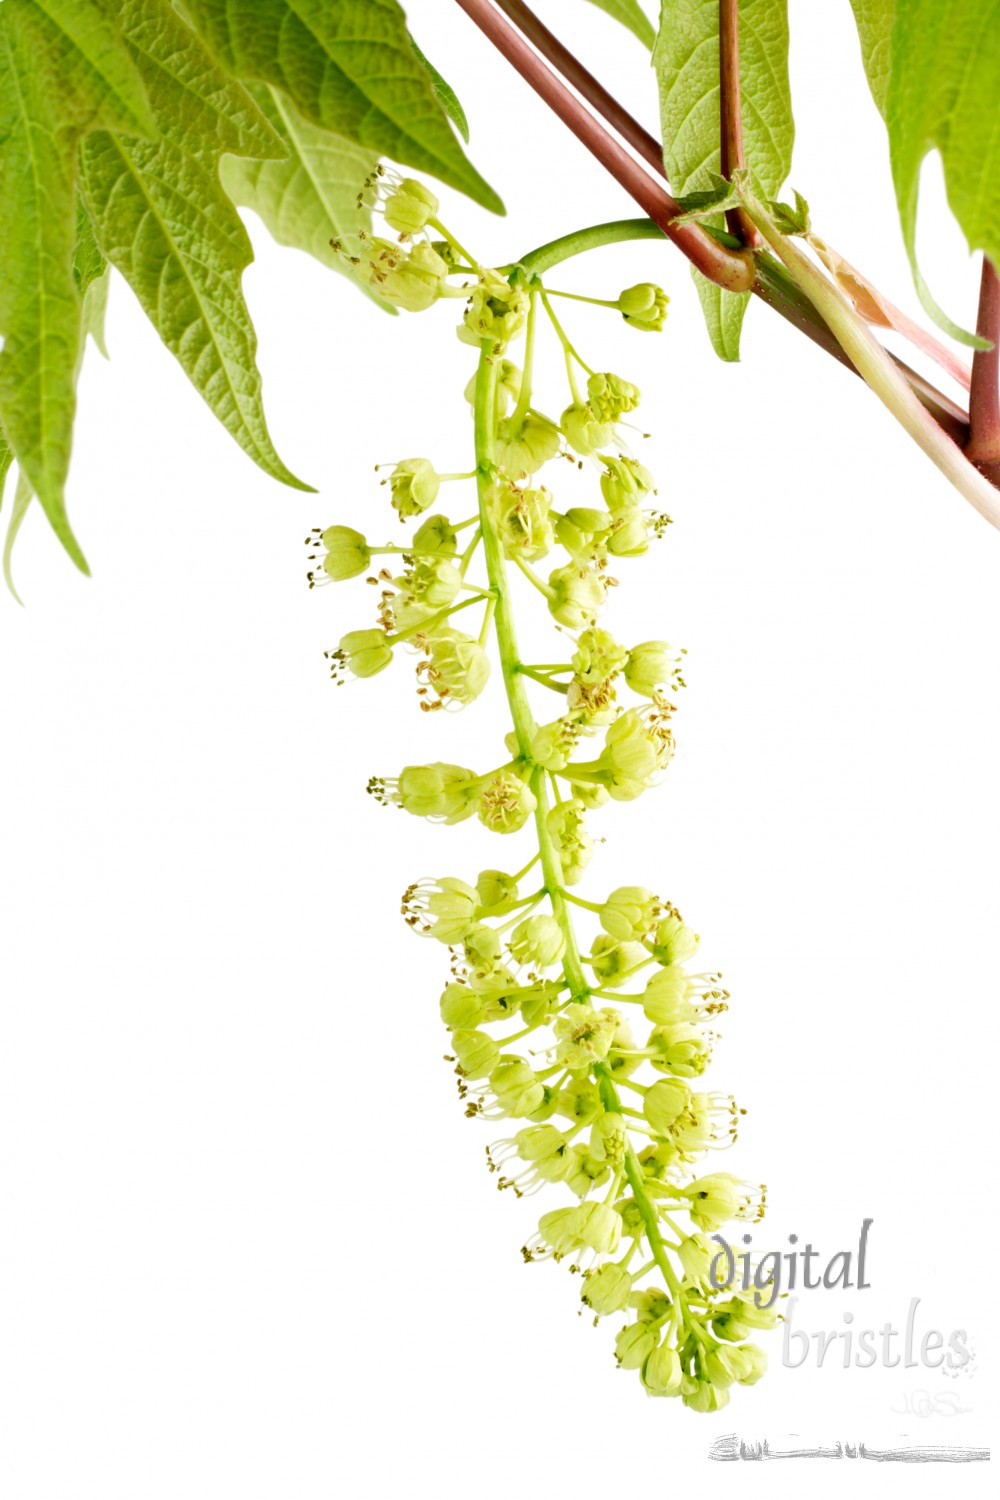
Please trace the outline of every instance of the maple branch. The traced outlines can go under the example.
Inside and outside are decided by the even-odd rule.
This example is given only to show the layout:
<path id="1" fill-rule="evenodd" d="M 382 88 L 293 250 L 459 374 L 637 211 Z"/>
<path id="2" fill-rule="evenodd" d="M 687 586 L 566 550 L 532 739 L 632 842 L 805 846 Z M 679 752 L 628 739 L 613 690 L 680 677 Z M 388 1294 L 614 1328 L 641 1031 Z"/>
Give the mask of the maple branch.
<path id="1" fill-rule="evenodd" d="M 719 0 L 720 112 L 721 173 L 727 180 L 731 180 L 733 172 L 745 165 L 743 145 L 741 97 L 738 0 Z M 726 212 L 726 223 L 731 233 L 750 248 L 759 248 L 761 241 L 758 231 L 741 207 L 736 207 Z"/>
<path id="2" fill-rule="evenodd" d="M 725 246 L 699 224 L 674 222 L 682 210 L 673 197 L 651 177 L 648 171 L 620 144 L 489 0 L 456 0 L 460 6 L 536 92 L 626 190 L 646 213 L 708 279 L 729 291 L 749 291 L 755 277 L 752 258 L 747 250 Z"/>
<path id="3" fill-rule="evenodd" d="M 970 395 L 970 435 L 965 450 L 967 456 L 993 483 L 1000 483 L 1000 277 L 988 256 L 984 254 L 983 259 L 977 327 L 977 334 L 993 342 L 990 350 L 976 350 L 973 356 Z"/>
<path id="4" fill-rule="evenodd" d="M 489 0 L 455 0 L 491 42 L 639 203 L 646 214 L 700 270 L 704 268 L 691 252 L 691 240 L 679 230 L 696 226 L 671 226 L 671 219 L 680 207 L 667 191 L 657 192 L 638 163 L 615 142 L 539 57 L 540 53 L 570 78 L 578 90 L 665 180 L 666 174 L 657 143 L 655 157 L 650 145 L 655 139 L 615 100 L 521 0 L 496 0 L 496 5 L 525 30 L 522 37 Z M 758 255 L 751 291 L 807 337 L 853 372 L 853 363 L 811 301 L 794 285 L 778 260 L 766 252 Z M 963 447 L 969 436 L 969 417 L 960 406 L 902 360 L 892 355 L 919 399 L 955 443 Z M 637 176 L 646 180 L 640 196 L 631 186 Z M 655 195 L 655 212 L 648 207 L 651 189 Z M 697 236 L 698 249 L 704 249 L 704 238 Z M 722 244 L 713 240 L 714 249 L 722 251 Z M 731 254 L 740 248 L 734 239 Z M 528 35 L 537 51 L 527 45 Z"/>

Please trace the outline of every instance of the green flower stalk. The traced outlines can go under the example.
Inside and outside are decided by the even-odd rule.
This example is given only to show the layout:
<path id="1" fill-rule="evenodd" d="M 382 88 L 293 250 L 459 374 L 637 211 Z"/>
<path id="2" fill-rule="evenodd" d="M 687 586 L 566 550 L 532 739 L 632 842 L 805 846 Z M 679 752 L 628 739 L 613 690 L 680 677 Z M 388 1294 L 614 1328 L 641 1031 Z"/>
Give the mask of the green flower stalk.
<path id="1" fill-rule="evenodd" d="M 672 692 L 682 686 L 681 654 L 660 638 L 626 646 L 599 623 L 617 569 L 664 529 L 646 508 L 654 478 L 627 448 L 618 425 L 641 401 L 638 389 L 621 376 L 589 370 L 568 340 L 530 256 L 507 273 L 479 264 L 440 222 L 434 197 L 416 183 L 381 175 L 375 198 L 401 242 L 367 241 L 374 291 L 415 311 L 459 290 L 468 297 L 459 337 L 477 348 L 477 369 L 467 392 L 473 411 L 474 470 L 442 476 L 427 458 L 395 465 L 389 487 L 400 524 L 439 502 L 443 482 L 475 486 L 475 496 L 459 501 L 459 520 L 441 513 L 424 519 L 411 544 L 377 546 L 346 525 L 321 531 L 323 580 L 350 581 L 382 554 L 400 554 L 402 571 L 381 567 L 377 625 L 347 632 L 334 656 L 340 678 L 378 673 L 401 651 L 416 651 L 420 706 L 468 710 L 487 690 L 491 655 L 499 669 L 511 725 L 496 765 L 476 770 L 455 764 L 407 766 L 394 778 L 374 778 L 368 789 L 386 805 L 447 825 L 472 818 L 527 854 L 521 868 L 417 880 L 403 893 L 402 912 L 411 929 L 450 948 L 450 976 L 439 1001 L 461 1100 L 470 1119 L 514 1121 L 513 1132 L 486 1148 L 489 1167 L 514 1195 L 560 1193 L 522 1250 L 525 1262 L 553 1259 L 581 1276 L 581 1299 L 596 1318 L 625 1316 L 614 1345 L 619 1367 L 636 1372 L 650 1397 L 677 1397 L 693 1411 L 719 1411 L 736 1385 L 753 1385 L 767 1362 L 749 1336 L 776 1323 L 776 1310 L 713 1274 L 720 1248 L 711 1237 L 732 1219 L 755 1220 L 763 1212 L 764 1188 L 697 1164 L 735 1139 L 741 1112 L 730 1097 L 702 1087 L 728 997 L 718 975 L 688 972 L 700 941 L 675 908 L 642 883 L 622 885 L 593 901 L 574 893 L 594 855 L 589 820 L 610 800 L 633 802 L 662 779 L 674 751 Z M 563 346 L 570 398 L 557 425 L 536 405 L 532 356 L 543 319 Z M 556 661 L 527 663 L 518 646 L 514 600 L 525 596 L 552 619 Z M 661 326 L 667 297 L 650 283 L 603 303 L 646 332 Z M 540 483 L 533 475 L 568 458 L 593 477 L 593 504 L 561 510 L 559 473 Z M 414 277 L 431 232 L 444 237 L 434 282 Z M 524 340 L 520 369 L 511 353 Z M 475 609 L 456 629 L 453 616 Z"/>

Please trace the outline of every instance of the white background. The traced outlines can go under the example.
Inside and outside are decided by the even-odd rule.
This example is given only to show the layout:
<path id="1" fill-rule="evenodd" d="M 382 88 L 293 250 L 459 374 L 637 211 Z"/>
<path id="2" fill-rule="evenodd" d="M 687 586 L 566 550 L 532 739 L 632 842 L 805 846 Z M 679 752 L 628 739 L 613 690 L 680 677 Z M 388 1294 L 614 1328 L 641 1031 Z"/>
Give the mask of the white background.
<path id="1" fill-rule="evenodd" d="M 966 1329 L 977 1358 L 960 1379 L 918 1370 L 782 1369 L 780 1334 L 771 1337 L 772 1374 L 713 1420 L 644 1397 L 635 1376 L 615 1372 L 611 1330 L 576 1317 L 578 1285 L 553 1265 L 523 1268 L 518 1251 L 540 1203 L 499 1197 L 483 1166 L 489 1128 L 461 1118 L 436 1013 L 444 950 L 414 941 L 398 919 L 398 893 L 413 877 L 524 862 L 474 824 L 445 831 L 379 808 L 363 794 L 367 775 L 429 758 L 489 767 L 506 725 L 498 683 L 463 717 L 418 715 L 407 666 L 334 692 L 321 652 L 372 612 L 364 585 L 308 594 L 302 540 L 309 526 L 349 521 L 376 536 L 394 531 L 373 464 L 423 452 L 444 468 L 467 467 L 470 440 L 462 394 L 472 353 L 453 338 L 453 306 L 391 324 L 331 274 L 272 243 L 254 221 L 258 261 L 246 276 L 277 447 L 320 495 L 285 492 L 254 470 L 201 406 L 119 281 L 112 291 L 109 364 L 87 356 L 69 504 L 95 577 L 76 577 L 37 513 L 24 526 L 15 564 L 26 610 L 1 600 L 3 996 L 0 1038 L 0 1492 L 14 1500 L 270 1500 L 563 1491 L 669 1493 L 678 1485 L 929 1495 L 991 1493 L 990 1467 L 709 1464 L 708 1443 L 725 1431 L 783 1446 L 851 1441 L 987 1444 L 994 1438 L 996 871 L 1000 539 L 951 491 L 861 385 L 759 305 L 750 311 L 741 367 L 722 367 L 710 353 L 685 265 L 651 243 L 604 251 L 559 273 L 558 284 L 612 297 L 633 280 L 660 279 L 673 296 L 667 332 L 657 340 L 586 309 L 569 319 L 592 361 L 643 386 L 644 457 L 677 524 L 646 560 L 625 568 L 609 622 L 626 641 L 661 634 L 689 649 L 675 763 L 655 796 L 604 815 L 587 894 L 648 882 L 682 907 L 735 997 L 710 1079 L 750 1108 L 731 1168 L 769 1183 L 771 1211 L 754 1245 L 782 1249 L 790 1232 L 833 1255 L 873 1217 L 867 1293 L 812 1292 L 794 1314 L 806 1331 L 901 1324 L 919 1296 L 918 1328 Z M 446 193 L 444 211 L 460 236 L 498 264 L 568 228 L 631 212 L 628 203 L 450 4 L 412 0 L 414 31 L 469 108 L 475 160 L 508 201 L 503 222 Z M 913 307 L 891 196 L 885 140 L 864 84 L 848 5 L 791 4 L 798 135 L 793 183 L 809 196 L 817 229 L 899 301 Z M 577 0 L 549 0 L 541 9 L 652 124 L 655 92 L 635 40 Z M 930 166 L 921 233 L 927 272 L 954 314 L 973 320 L 977 271 L 941 210 L 939 172 Z M 921 1391 L 955 1396 L 962 1416 L 898 1415 Z"/>

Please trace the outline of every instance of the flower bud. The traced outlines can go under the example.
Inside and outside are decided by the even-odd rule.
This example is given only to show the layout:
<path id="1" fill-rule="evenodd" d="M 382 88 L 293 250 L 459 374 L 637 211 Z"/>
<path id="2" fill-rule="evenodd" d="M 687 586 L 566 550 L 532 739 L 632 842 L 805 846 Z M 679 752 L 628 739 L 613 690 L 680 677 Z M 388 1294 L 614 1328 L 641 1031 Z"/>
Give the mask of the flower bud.
<path id="1" fill-rule="evenodd" d="M 649 1046 L 655 1050 L 655 1055 L 651 1060 L 653 1067 L 658 1070 L 672 1073 L 683 1078 L 692 1078 L 700 1075 L 708 1065 L 711 1050 L 709 1042 L 694 1026 L 683 1023 L 656 1026 L 649 1036 Z"/>
<path id="2" fill-rule="evenodd" d="M 391 492 L 391 503 L 402 519 L 426 511 L 438 497 L 441 479 L 427 458 L 414 458 L 399 462 L 393 468 L 388 481 Z"/>
<path id="3" fill-rule="evenodd" d="M 560 419 L 560 428 L 570 446 L 579 454 L 585 457 L 610 444 L 614 437 L 614 423 L 610 421 L 601 421 L 589 403 L 572 403 L 563 413 Z"/>
<path id="4" fill-rule="evenodd" d="M 689 999 L 690 981 L 685 971 L 677 965 L 670 965 L 659 970 L 649 980 L 643 995 L 643 1009 L 647 1019 L 658 1025 L 672 1025 L 696 1020 L 698 1012 Z"/>
<path id="5" fill-rule="evenodd" d="M 533 1070 L 525 1060 L 515 1055 L 504 1055 L 489 1074 L 489 1083 L 501 1108 L 506 1114 L 517 1117 L 530 1115 L 542 1102 L 544 1091 L 542 1083 L 538 1081 Z"/>
<path id="6" fill-rule="evenodd" d="M 451 982 L 445 989 L 441 996 L 439 1004 L 441 1019 L 450 1030 L 468 1030 L 476 1028 L 483 1019 L 483 1001 L 467 986 Z"/>
<path id="7" fill-rule="evenodd" d="M 466 1077 L 473 1080 L 485 1077 L 495 1068 L 499 1057 L 499 1047 L 492 1037 L 482 1031 L 462 1028 L 454 1031 L 451 1037 L 451 1044 L 462 1072 Z"/>
<path id="8" fill-rule="evenodd" d="M 504 473 L 513 479 L 521 479 L 534 474 L 560 452 L 561 438 L 559 428 L 547 418 L 529 411 L 516 424 L 512 418 L 501 420 L 498 425 L 496 446 L 497 460 Z"/>
<path id="9" fill-rule="evenodd" d="M 637 1321 L 626 1325 L 620 1330 L 616 1338 L 615 1351 L 619 1366 L 625 1369 L 641 1369 L 647 1359 L 658 1346 L 658 1334 L 648 1323 Z"/>
<path id="10" fill-rule="evenodd" d="M 382 299 L 404 310 L 414 312 L 424 311 L 436 302 L 445 290 L 449 267 L 445 259 L 426 242 L 420 241 L 408 249 L 378 237 L 366 240 L 371 286 Z"/>
<path id="11" fill-rule="evenodd" d="M 604 931 L 617 941 L 641 940 L 649 930 L 659 909 L 658 898 L 648 888 L 623 886 L 611 892 L 601 908 L 599 919 Z"/>
<path id="12" fill-rule="evenodd" d="M 414 533 L 412 546 L 415 555 L 438 554 L 443 557 L 453 557 L 457 550 L 457 536 L 447 517 L 439 514 L 427 517 Z"/>
<path id="13" fill-rule="evenodd" d="M 572 564 L 552 571 L 548 580 L 552 595 L 548 601 L 549 611 L 557 621 L 571 630 L 579 630 L 592 621 L 605 602 L 605 586 L 600 576 L 591 569 L 579 564 Z"/>
<path id="14" fill-rule="evenodd" d="M 722 1409 L 728 1404 L 729 1396 L 728 1390 L 714 1385 L 710 1381 L 685 1376 L 682 1381 L 682 1400 L 689 1409 L 705 1414 L 709 1414 Z"/>
<path id="15" fill-rule="evenodd" d="M 718 1345 L 703 1358 L 703 1373 L 717 1389 L 725 1390 L 751 1371 L 752 1362 L 744 1353 L 742 1347 L 731 1345 Z"/>
<path id="16" fill-rule="evenodd" d="M 716 1283 L 721 1284 L 726 1274 L 724 1262 L 717 1263 L 717 1258 L 720 1254 L 719 1246 L 703 1234 L 697 1232 L 682 1239 L 677 1251 L 687 1282 L 703 1290 L 712 1289 L 712 1271 L 714 1265 L 716 1272 Z"/>
<path id="17" fill-rule="evenodd" d="M 528 917 L 518 924 L 512 933 L 509 942 L 510 951 L 516 962 L 523 964 L 533 964 L 543 968 L 550 967 L 559 961 L 565 949 L 565 937 L 559 924 L 554 917 L 545 914 Z"/>
<path id="18" fill-rule="evenodd" d="M 662 1344 L 650 1353 L 643 1364 L 641 1377 L 643 1385 L 650 1394 L 657 1396 L 673 1396 L 680 1393 L 682 1378 L 682 1369 L 677 1351 L 672 1347 Z"/>
<path id="19" fill-rule="evenodd" d="M 633 510 L 645 496 L 653 491 L 655 484 L 654 476 L 639 461 L 625 455 L 612 456 L 602 455 L 600 461 L 605 470 L 600 479 L 601 492 L 610 511 L 616 515 Z"/>
<path id="20" fill-rule="evenodd" d="M 632 942 L 621 942 L 602 932 L 595 938 L 592 945 L 590 959 L 594 974 L 600 986 L 604 988 L 617 988 L 626 983 L 632 972 L 648 958 L 646 951 L 640 944 Z"/>
<path id="21" fill-rule="evenodd" d="M 632 326 L 644 331 L 660 331 L 664 325 L 669 298 L 661 288 L 651 283 L 641 283 L 627 289 L 620 294 L 617 305 L 625 321 Z"/>
<path id="22" fill-rule="evenodd" d="M 365 537 L 354 529 L 344 526 L 330 526 L 321 533 L 321 541 L 327 553 L 322 562 L 323 571 L 333 581 L 343 581 L 359 575 L 370 566 L 371 554 L 367 546 Z"/>
<path id="23" fill-rule="evenodd" d="M 642 642 L 629 652 L 624 672 L 626 682 L 633 691 L 649 698 L 654 698 L 659 688 L 674 682 L 680 663 L 679 658 L 666 641 L 653 641 Z"/>
<path id="24" fill-rule="evenodd" d="M 589 377 L 587 385 L 588 402 L 599 422 L 612 424 L 638 407 L 641 397 L 638 388 L 618 375 L 608 372 L 596 372 Z"/>
<path id="25" fill-rule="evenodd" d="M 397 780 L 393 801 L 413 815 L 439 819 L 451 824 L 470 816 L 474 810 L 478 781 L 474 772 L 466 768 L 446 763 L 434 763 L 427 765 L 405 767 Z"/>
<path id="26" fill-rule="evenodd" d="M 614 1263 L 605 1263 L 601 1267 L 586 1274 L 580 1299 L 599 1316 L 607 1316 L 627 1308 L 632 1286 L 632 1278 L 624 1268 Z"/>
<path id="27" fill-rule="evenodd" d="M 536 798 L 527 783 L 512 771 L 502 771 L 496 773 L 480 791 L 478 801 L 478 814 L 481 822 L 492 831 L 503 834 L 515 832 L 522 828 L 534 811 L 537 804 Z"/>
<path id="28" fill-rule="evenodd" d="M 737 1376 L 739 1383 L 745 1386 L 751 1386 L 757 1383 L 767 1371 L 768 1365 L 768 1357 L 764 1350 L 753 1344 L 744 1344 L 741 1351 L 744 1357 L 743 1372 Z"/>
<path id="29" fill-rule="evenodd" d="M 619 1166 L 623 1160 L 628 1143 L 623 1118 L 620 1114 L 606 1111 L 599 1115 L 591 1127 L 589 1144 L 590 1154 L 615 1166 Z"/>
<path id="30" fill-rule="evenodd" d="M 430 219 L 438 214 L 440 204 L 433 192 L 422 183 L 414 179 L 405 178 L 387 195 L 383 210 L 385 223 L 393 232 L 403 235 L 414 235 L 423 230 Z"/>
<path id="31" fill-rule="evenodd" d="M 643 1113 L 652 1130 L 658 1135 L 667 1136 L 671 1128 L 688 1106 L 690 1098 L 690 1090 L 682 1079 L 660 1079 L 648 1087 L 643 1099 Z"/>
<path id="32" fill-rule="evenodd" d="M 485 270 L 472 291 L 459 336 L 465 342 L 475 344 L 484 339 L 490 340 L 495 345 L 506 345 L 522 331 L 527 317 L 529 298 L 523 286 L 510 284 L 497 270 Z"/>
<path id="33" fill-rule="evenodd" d="M 392 649 L 383 630 L 373 628 L 349 632 L 342 637 L 335 656 L 346 665 L 354 676 L 362 679 L 373 676 L 388 666 L 392 659 Z"/>
<path id="34" fill-rule="evenodd" d="M 490 674 L 490 663 L 485 650 L 472 638 L 458 631 L 446 627 L 435 631 L 426 645 L 430 664 L 425 673 L 428 682 L 440 699 L 463 704 L 473 701 L 484 690 Z"/>
<path id="35" fill-rule="evenodd" d="M 491 915 L 495 909 L 516 901 L 518 894 L 518 886 L 512 877 L 499 870 L 488 869 L 480 872 L 475 886 L 480 904 L 480 915 Z"/>

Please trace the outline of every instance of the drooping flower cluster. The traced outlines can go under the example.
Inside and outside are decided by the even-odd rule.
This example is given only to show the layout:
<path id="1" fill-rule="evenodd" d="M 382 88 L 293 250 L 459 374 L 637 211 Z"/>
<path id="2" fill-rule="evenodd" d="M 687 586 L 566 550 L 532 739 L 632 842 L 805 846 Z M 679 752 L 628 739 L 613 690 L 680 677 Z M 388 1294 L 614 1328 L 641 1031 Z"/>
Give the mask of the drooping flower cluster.
<path id="1" fill-rule="evenodd" d="M 594 853 L 589 820 L 609 800 L 633 801 L 658 782 L 673 756 L 674 694 L 683 685 L 682 654 L 660 639 L 625 647 L 600 623 L 615 565 L 643 553 L 668 522 L 651 507 L 655 481 L 622 438 L 622 421 L 641 400 L 630 381 L 586 366 L 561 325 L 532 259 L 506 273 L 479 265 L 439 222 L 437 201 L 425 186 L 381 172 L 364 189 L 398 239 L 360 241 L 352 258 L 368 263 L 373 288 L 396 305 L 418 311 L 455 292 L 466 298 L 460 336 L 479 350 L 478 368 L 466 392 L 474 416 L 475 466 L 466 472 L 441 474 L 426 457 L 397 462 L 386 481 L 400 522 L 419 521 L 409 543 L 379 547 L 345 524 L 314 534 L 312 583 L 366 576 L 379 591 L 376 624 L 347 632 L 331 656 L 336 679 L 371 676 L 387 667 L 400 647 L 415 648 L 421 708 L 466 706 L 484 692 L 495 644 L 513 724 L 497 764 L 483 771 L 448 763 L 408 766 L 368 787 L 383 803 L 449 825 L 475 816 L 492 832 L 531 839 L 524 868 L 416 881 L 403 895 L 402 913 L 412 929 L 451 950 L 451 975 L 439 1003 L 467 1116 L 514 1123 L 486 1154 L 500 1187 L 522 1197 L 552 1185 L 565 1200 L 542 1215 L 523 1257 L 564 1261 L 583 1276 L 581 1299 L 596 1317 L 626 1314 L 615 1344 L 619 1366 L 638 1371 L 646 1391 L 709 1412 L 724 1406 L 733 1384 L 755 1384 L 767 1362 L 751 1337 L 776 1322 L 769 1298 L 725 1284 L 725 1256 L 711 1237 L 728 1221 L 761 1216 L 765 1190 L 700 1162 L 735 1139 L 740 1112 L 732 1099 L 702 1085 L 728 998 L 718 974 L 691 972 L 699 940 L 674 906 L 643 886 L 622 886 L 596 901 L 576 892 Z M 511 567 L 540 594 L 559 633 L 561 661 L 532 664 L 519 658 L 514 626 Z M 537 406 L 532 373 L 536 333 L 547 319 L 565 352 L 570 399 L 557 421 Z M 667 297 L 644 284 L 605 304 L 641 330 L 662 327 Z M 594 505 L 559 508 L 559 483 L 538 476 L 567 457 L 594 477 Z M 458 521 L 434 509 L 447 482 L 461 495 L 474 479 L 477 500 Z M 561 699 L 558 716 L 538 722 L 529 699 L 534 688 Z M 455 617 L 477 605 L 480 628 L 464 632 Z M 509 354 L 524 339 L 520 368 Z M 474 558 L 486 580 L 468 578 Z"/>

